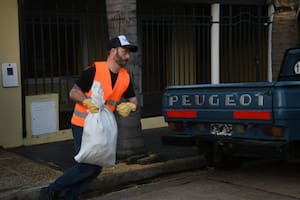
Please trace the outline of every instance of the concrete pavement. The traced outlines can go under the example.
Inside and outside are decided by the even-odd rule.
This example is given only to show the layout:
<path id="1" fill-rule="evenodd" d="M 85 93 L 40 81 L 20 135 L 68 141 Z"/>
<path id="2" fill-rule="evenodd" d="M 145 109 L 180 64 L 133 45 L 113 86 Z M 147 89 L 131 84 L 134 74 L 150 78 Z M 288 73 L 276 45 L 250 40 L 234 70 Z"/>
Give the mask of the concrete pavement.
<path id="1" fill-rule="evenodd" d="M 63 171 L 74 164 L 73 157 L 73 146 L 72 141 L 63 141 L 65 142 L 52 143 L 27 147 L 20 147 L 12 149 L 0 149 L 0 199 L 6 200 L 19 199 L 38 199 L 40 188 L 50 183 L 63 173 Z M 156 155 L 152 162 L 144 162 L 147 164 L 139 164 L 135 163 L 131 164 L 121 161 L 118 162 L 114 169 L 105 168 L 101 174 L 91 185 L 88 192 L 83 196 L 88 197 L 115 190 L 120 189 L 134 183 L 145 181 L 154 177 L 166 174 L 171 173 L 202 168 L 205 164 L 203 157 L 198 155 L 198 151 L 196 147 L 181 147 L 162 145 L 161 138 L 163 135 L 168 134 L 167 128 L 156 128 L 158 129 L 143 130 L 142 134 L 144 138 L 146 148 L 150 155 Z"/>

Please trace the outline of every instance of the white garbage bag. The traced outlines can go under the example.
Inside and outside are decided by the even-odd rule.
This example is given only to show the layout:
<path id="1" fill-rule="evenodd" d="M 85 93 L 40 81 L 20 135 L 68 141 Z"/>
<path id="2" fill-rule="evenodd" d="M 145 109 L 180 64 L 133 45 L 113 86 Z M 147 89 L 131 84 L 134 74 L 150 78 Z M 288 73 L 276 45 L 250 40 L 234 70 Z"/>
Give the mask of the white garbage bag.
<path id="1" fill-rule="evenodd" d="M 86 163 L 93 164 L 106 167 L 112 167 L 115 165 L 116 157 L 117 131 L 117 125 L 114 114 L 104 105 L 103 91 L 100 82 L 94 82 L 92 86 L 92 95 L 91 97 L 96 106 L 100 108 L 98 113 L 88 113 L 87 117 L 86 117 L 84 126 L 80 151 L 74 158 L 77 162 L 82 163 Z"/>

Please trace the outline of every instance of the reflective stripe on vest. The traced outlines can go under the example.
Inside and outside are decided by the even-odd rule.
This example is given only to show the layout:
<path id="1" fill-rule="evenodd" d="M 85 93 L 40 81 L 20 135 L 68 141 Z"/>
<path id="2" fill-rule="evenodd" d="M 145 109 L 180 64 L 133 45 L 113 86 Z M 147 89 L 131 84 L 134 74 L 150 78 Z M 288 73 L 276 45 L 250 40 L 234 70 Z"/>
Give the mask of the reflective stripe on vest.
<path id="1" fill-rule="evenodd" d="M 127 89 L 128 87 L 130 78 L 128 73 L 126 69 L 122 68 L 119 69 L 118 76 L 113 89 L 112 88 L 112 84 L 110 72 L 106 62 L 95 62 L 96 72 L 95 71 L 94 81 L 100 82 L 103 90 L 104 98 L 107 107 L 113 112 L 115 109 L 122 96 Z M 76 103 L 71 121 L 72 124 L 83 127 L 84 123 L 84 121 L 88 113 L 87 108 L 84 106 L 78 103 Z M 90 97 L 91 95 L 91 89 L 89 92 L 85 93 L 85 96 Z"/>
<path id="2" fill-rule="evenodd" d="M 83 112 L 81 112 L 78 110 L 74 109 L 74 112 L 73 113 L 79 117 L 84 118 L 87 116 L 87 113 Z"/>

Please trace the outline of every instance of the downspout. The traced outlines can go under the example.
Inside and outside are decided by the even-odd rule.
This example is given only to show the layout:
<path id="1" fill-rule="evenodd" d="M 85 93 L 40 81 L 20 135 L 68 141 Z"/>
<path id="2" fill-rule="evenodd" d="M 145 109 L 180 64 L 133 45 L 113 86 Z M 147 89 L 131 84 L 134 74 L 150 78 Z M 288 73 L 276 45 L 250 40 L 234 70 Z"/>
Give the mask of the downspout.
<path id="1" fill-rule="evenodd" d="M 220 35 L 220 4 L 212 4 L 211 7 L 212 22 L 211 31 L 211 83 L 214 84 L 218 84 L 220 81 L 220 52 L 220 45 L 219 41 Z"/>

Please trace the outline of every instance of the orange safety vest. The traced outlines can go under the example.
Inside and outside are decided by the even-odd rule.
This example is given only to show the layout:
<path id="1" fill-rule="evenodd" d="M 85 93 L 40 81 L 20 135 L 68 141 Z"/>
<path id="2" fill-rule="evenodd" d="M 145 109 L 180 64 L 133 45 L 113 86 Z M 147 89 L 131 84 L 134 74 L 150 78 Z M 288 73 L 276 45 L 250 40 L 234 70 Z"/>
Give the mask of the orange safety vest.
<path id="1" fill-rule="evenodd" d="M 95 66 L 96 70 L 94 78 L 94 81 L 96 81 L 100 82 L 102 87 L 104 96 L 105 104 L 112 112 L 115 110 L 116 106 L 120 100 L 122 96 L 127 89 L 129 84 L 130 78 L 130 77 L 126 69 L 122 68 L 120 68 L 118 73 L 118 77 L 114 86 L 114 88 L 112 88 L 112 84 L 110 72 L 106 62 L 95 62 Z M 83 127 L 84 125 L 84 121 L 88 113 L 88 108 L 79 103 L 76 103 L 71 121 L 72 124 L 75 125 Z M 89 92 L 84 93 L 86 97 L 90 97 L 92 92 L 90 88 Z"/>

